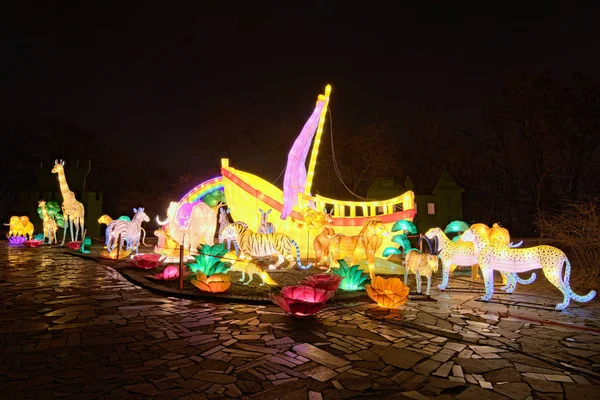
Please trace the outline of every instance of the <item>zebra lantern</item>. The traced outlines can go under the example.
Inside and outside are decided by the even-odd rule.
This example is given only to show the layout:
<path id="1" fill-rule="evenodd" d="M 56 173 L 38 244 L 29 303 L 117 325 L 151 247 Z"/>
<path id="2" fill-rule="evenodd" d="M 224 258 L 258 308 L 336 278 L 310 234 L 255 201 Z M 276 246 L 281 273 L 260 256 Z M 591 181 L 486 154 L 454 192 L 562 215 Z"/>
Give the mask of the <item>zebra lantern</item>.
<path id="1" fill-rule="evenodd" d="M 145 214 L 144 209 L 140 207 L 139 209 L 134 208 L 133 210 L 135 214 L 131 221 L 115 220 L 111 221 L 106 230 L 106 246 L 109 253 L 118 245 L 122 248 L 126 243 L 125 250 L 135 250 L 135 254 L 139 254 L 139 248 L 141 232 L 141 222 L 149 222 L 149 217 Z M 121 243 L 117 243 L 120 234 L 121 236 Z"/>

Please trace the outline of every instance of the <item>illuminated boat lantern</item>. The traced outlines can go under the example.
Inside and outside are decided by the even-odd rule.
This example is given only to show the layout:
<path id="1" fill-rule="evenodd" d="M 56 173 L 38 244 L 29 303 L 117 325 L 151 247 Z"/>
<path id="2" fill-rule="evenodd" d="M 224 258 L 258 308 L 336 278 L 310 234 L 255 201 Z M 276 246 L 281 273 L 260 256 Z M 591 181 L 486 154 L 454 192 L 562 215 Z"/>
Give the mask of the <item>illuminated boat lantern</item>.
<path id="1" fill-rule="evenodd" d="M 332 227 L 337 233 L 349 236 L 358 235 L 365 224 L 370 218 L 376 217 L 380 219 L 389 232 L 396 221 L 403 220 L 412 221 L 416 213 L 413 192 L 409 191 L 388 200 L 368 201 L 344 201 L 311 194 L 312 183 L 317 163 L 317 156 L 331 92 L 331 86 L 327 85 L 324 94 L 319 95 L 315 109 L 308 119 L 289 153 L 284 180 L 283 191 L 259 176 L 231 167 L 228 159 L 221 159 L 221 176 L 202 183 L 187 194 L 178 202 L 181 204 L 202 201 L 202 197 L 218 189 L 223 190 L 233 221 L 245 221 L 251 227 L 260 225 L 259 209 L 271 210 L 270 219 L 276 231 L 290 236 L 298 243 L 303 258 L 315 258 L 313 242 L 317 233 L 308 230 L 302 211 L 309 206 L 317 210 L 332 210 L 333 223 Z M 385 256 L 381 252 L 387 247 L 397 247 L 390 235 L 385 237 L 377 257 L 375 272 L 379 274 L 395 273 L 389 265 L 395 265 L 385 260 Z M 310 150 L 311 154 L 306 170 L 306 159 Z"/>

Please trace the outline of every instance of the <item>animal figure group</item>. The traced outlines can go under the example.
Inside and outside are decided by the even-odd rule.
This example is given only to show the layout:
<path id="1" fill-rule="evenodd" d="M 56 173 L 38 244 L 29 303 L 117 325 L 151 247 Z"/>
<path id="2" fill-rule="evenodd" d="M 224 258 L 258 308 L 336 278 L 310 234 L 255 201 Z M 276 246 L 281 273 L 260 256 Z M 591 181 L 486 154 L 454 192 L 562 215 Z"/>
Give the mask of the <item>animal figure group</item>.
<path id="1" fill-rule="evenodd" d="M 350 236 L 334 232 L 333 225 L 334 221 L 332 216 L 325 208 L 323 213 L 308 207 L 303 212 L 304 222 L 309 229 L 319 232 L 313 242 L 313 248 L 315 252 L 316 262 L 317 265 L 328 265 L 327 273 L 332 270 L 330 269 L 339 267 L 339 260 L 349 256 L 352 258 L 351 265 L 358 264 L 359 260 L 366 258 L 371 277 L 374 277 L 375 257 L 378 250 L 381 246 L 384 237 L 390 235 L 382 222 L 379 218 L 369 218 L 358 235 Z M 298 225 L 298 221 L 293 221 Z"/>
<path id="2" fill-rule="evenodd" d="M 528 248 L 512 248 L 497 241 L 493 241 L 483 233 L 474 229 L 469 229 L 462 236 L 462 240 L 473 243 L 478 252 L 477 260 L 483 276 L 486 290 L 486 294 L 481 299 L 488 302 L 493 295 L 494 288 L 493 283 L 493 274 L 495 270 L 516 276 L 517 273 L 525 272 L 541 268 L 547 279 L 563 293 L 563 301 L 555 306 L 555 310 L 565 310 L 569 305 L 571 299 L 580 302 L 587 302 L 593 299 L 597 293 L 592 289 L 585 297 L 574 293 L 570 286 L 571 265 L 564 252 L 552 246 L 545 245 Z M 535 273 L 532 273 L 532 278 L 535 279 Z"/>
<path id="3" fill-rule="evenodd" d="M 6 238 L 9 238 L 15 236 L 26 236 L 30 241 L 33 237 L 34 227 L 33 225 L 27 216 L 11 216 L 9 224 L 5 223 L 4 225 L 9 227 L 9 231 Z"/>
<path id="4" fill-rule="evenodd" d="M 269 265 L 269 269 L 275 269 L 281 265 L 286 258 L 289 261 L 288 270 L 292 269 L 296 263 L 302 269 L 308 269 L 312 264 L 304 266 L 301 263 L 299 246 L 293 239 L 286 235 L 281 233 L 277 233 L 263 234 L 254 232 L 245 227 L 241 224 L 236 222 L 228 225 L 221 231 L 221 240 L 231 240 L 234 244 L 235 248 L 238 253 L 241 260 L 249 257 L 260 258 L 274 255 L 278 257 L 278 261 L 274 264 Z M 296 250 L 296 259 L 294 259 L 293 248 Z"/>
<path id="5" fill-rule="evenodd" d="M 133 210 L 135 214 L 131 221 L 115 220 L 111 221 L 108 225 L 105 233 L 106 239 L 106 246 L 109 253 L 117 246 L 123 248 L 125 244 L 125 250 L 135 250 L 136 255 L 139 253 L 139 249 L 141 234 L 141 222 L 149 222 L 149 217 L 144 213 L 144 208 L 134 209 Z M 121 239 L 120 243 L 118 243 L 120 237 Z"/>
<path id="6" fill-rule="evenodd" d="M 476 269 L 478 254 L 478 249 L 471 243 L 461 239 L 452 242 L 440 228 L 432 228 L 426 232 L 424 236 L 431 240 L 436 240 L 438 244 L 439 257 L 442 262 L 442 283 L 437 287 L 441 290 L 446 290 L 448 286 L 451 272 L 457 265 L 462 266 L 471 266 Z M 484 224 L 473 224 L 470 229 L 477 232 L 493 241 L 506 246 L 519 246 L 510 243 L 510 236 L 507 230 L 496 224 L 491 228 Z M 536 278 L 524 280 L 515 275 L 506 278 L 507 284 L 503 289 L 514 290 L 513 283 L 529 284 Z"/>
<path id="7" fill-rule="evenodd" d="M 334 267 L 339 267 L 338 260 L 342 259 L 349 255 L 352 258 L 351 265 L 358 264 L 360 259 L 366 258 L 371 278 L 374 279 L 375 256 L 383 241 L 383 237 L 388 236 L 389 232 L 379 218 L 370 218 L 365 224 L 358 235 L 352 236 L 348 236 L 341 234 L 336 234 L 330 239 L 329 248 L 329 267 L 328 272 Z"/>

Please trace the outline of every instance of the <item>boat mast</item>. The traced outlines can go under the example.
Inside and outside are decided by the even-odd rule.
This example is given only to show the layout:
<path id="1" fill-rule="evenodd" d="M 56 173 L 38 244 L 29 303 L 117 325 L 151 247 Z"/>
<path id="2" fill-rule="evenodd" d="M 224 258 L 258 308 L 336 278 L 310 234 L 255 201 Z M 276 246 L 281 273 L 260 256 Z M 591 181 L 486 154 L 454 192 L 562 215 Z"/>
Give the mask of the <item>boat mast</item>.
<path id="1" fill-rule="evenodd" d="M 305 187 L 305 194 L 310 195 L 314 173 L 316 165 L 318 150 L 325 120 L 326 115 L 328 108 L 329 98 L 331 90 L 331 85 L 327 85 L 325 89 L 325 93 L 323 95 L 319 95 L 317 103 L 320 101 L 324 101 L 325 102 L 320 115 L 318 126 L 314 140 L 313 146 L 311 152 L 311 158 L 310 158 Z"/>

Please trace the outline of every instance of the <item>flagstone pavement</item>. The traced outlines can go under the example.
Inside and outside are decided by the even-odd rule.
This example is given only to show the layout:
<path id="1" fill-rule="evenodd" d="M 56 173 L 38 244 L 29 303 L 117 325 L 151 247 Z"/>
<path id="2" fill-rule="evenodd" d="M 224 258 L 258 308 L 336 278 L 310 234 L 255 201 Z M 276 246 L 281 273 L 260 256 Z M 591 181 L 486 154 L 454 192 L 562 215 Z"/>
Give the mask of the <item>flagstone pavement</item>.
<path id="1" fill-rule="evenodd" d="M 369 398 L 386 399 L 574 399 L 597 398 L 600 391 L 600 308 L 598 300 L 582 306 L 576 303 L 566 312 L 554 312 L 551 306 L 560 300 L 557 290 L 542 284 L 518 287 L 515 295 L 498 294 L 494 303 L 480 303 L 481 285 L 473 286 L 460 277 L 450 281 L 456 289 L 442 293 L 432 290 L 435 302 L 409 301 L 401 310 L 385 311 L 368 302 L 349 304 L 333 302 L 314 318 L 297 320 L 286 316 L 275 305 L 214 304 L 161 296 L 131 284 L 110 267 L 69 255 L 59 248 L 23 249 L 0 244 L 0 398 L 121 399 L 205 399 L 210 398 L 311 399 Z"/>

